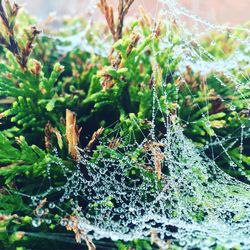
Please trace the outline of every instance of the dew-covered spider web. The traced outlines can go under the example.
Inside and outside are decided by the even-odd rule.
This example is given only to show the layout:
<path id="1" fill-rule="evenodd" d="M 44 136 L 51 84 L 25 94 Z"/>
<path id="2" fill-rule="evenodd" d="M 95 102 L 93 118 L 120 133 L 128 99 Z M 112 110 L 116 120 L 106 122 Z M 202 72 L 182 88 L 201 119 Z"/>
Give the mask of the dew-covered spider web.
<path id="1" fill-rule="evenodd" d="M 221 99 L 219 101 L 235 111 L 235 116 L 242 125 L 230 134 L 211 136 L 211 141 L 201 148 L 192 142 L 184 132 L 185 127 L 197 121 L 181 117 L 181 107 L 174 113 L 168 112 L 168 94 L 167 84 L 164 79 L 161 83 L 162 94 L 157 93 L 155 83 L 152 88 L 152 117 L 143 124 L 133 114 L 127 117 L 134 128 L 124 134 L 123 126 L 118 122 L 109 127 L 113 129 L 99 137 L 98 146 L 90 153 L 85 149 L 78 148 L 79 160 L 74 170 L 68 168 L 61 162 L 50 161 L 47 167 L 47 177 L 50 183 L 50 188 L 46 190 L 41 189 L 39 193 L 31 197 L 33 206 L 37 207 L 43 199 L 47 198 L 47 203 L 37 211 L 37 216 L 33 221 L 34 226 L 39 226 L 43 220 L 50 223 L 49 214 L 60 214 L 59 223 L 63 226 L 74 227 L 77 234 L 84 239 L 95 239 L 110 238 L 115 241 L 120 240 L 128 241 L 136 239 L 155 237 L 164 249 L 169 245 L 163 243 L 169 240 L 185 249 L 194 247 L 205 249 L 218 245 L 228 248 L 239 246 L 243 249 L 250 249 L 250 188 L 248 184 L 236 179 L 217 166 L 216 161 L 220 156 L 215 152 L 218 147 L 229 159 L 231 169 L 238 169 L 246 183 L 248 177 L 235 163 L 229 152 L 230 148 L 225 146 L 225 142 L 232 141 L 232 146 L 238 142 L 241 154 L 245 149 L 245 142 L 249 135 L 249 123 L 241 122 L 241 117 L 233 101 Z M 249 71 L 250 55 L 249 28 L 226 27 L 212 24 L 194 15 L 179 5 L 176 1 L 161 0 L 162 18 L 170 30 L 175 21 L 181 41 L 174 46 L 168 31 L 160 42 L 161 50 L 172 49 L 176 58 L 180 58 L 179 66 L 173 77 L 178 78 L 182 85 L 188 86 L 187 79 L 183 76 L 188 68 L 206 79 L 207 75 L 212 74 L 222 88 L 227 88 L 227 81 L 234 83 L 234 94 L 241 97 L 242 105 L 246 105 L 247 97 L 243 91 L 249 91 Z M 217 58 L 199 43 L 201 37 L 213 30 L 222 33 L 229 29 L 244 33 L 242 38 L 236 37 L 233 32 L 228 34 L 237 42 L 236 49 L 228 56 Z M 50 173 L 51 168 L 60 168 L 65 176 L 60 186 L 56 186 Z M 198 109 L 208 130 L 213 125 L 207 110 L 197 104 Z M 84 49 L 94 49 L 83 42 L 85 32 L 76 38 L 72 38 L 77 46 L 81 44 Z M 176 101 L 182 89 L 181 85 L 176 90 Z M 211 46 L 217 46 L 216 40 L 211 37 Z M 249 103 L 244 110 L 249 115 Z M 222 71 L 227 80 L 220 77 Z M 190 22 L 195 30 L 190 31 Z M 110 46 L 104 44 L 100 40 L 100 46 Z M 207 106 L 212 99 L 207 98 Z M 108 50 L 100 49 L 95 53 Z M 239 138 L 235 136 L 236 132 L 240 134 Z M 190 88 L 190 95 L 194 94 Z"/>

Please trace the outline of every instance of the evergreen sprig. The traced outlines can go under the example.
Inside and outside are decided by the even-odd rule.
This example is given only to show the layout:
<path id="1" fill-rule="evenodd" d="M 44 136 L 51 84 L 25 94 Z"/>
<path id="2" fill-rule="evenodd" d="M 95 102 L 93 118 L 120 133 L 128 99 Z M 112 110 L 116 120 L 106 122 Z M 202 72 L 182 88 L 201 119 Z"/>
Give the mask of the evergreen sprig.
<path id="1" fill-rule="evenodd" d="M 83 49 L 79 46 L 63 54 L 58 48 L 58 40 L 39 35 L 38 29 L 32 27 L 27 29 L 21 22 L 19 26 L 23 32 L 16 32 L 18 5 L 12 5 L 6 0 L 5 4 L 0 0 L 1 29 L 0 34 L 0 113 L 1 128 L 0 139 L 0 181 L 3 187 L 0 191 L 1 202 L 0 211 L 3 216 L 2 221 L 6 232 L 0 235 L 0 248 L 12 249 L 14 247 L 25 246 L 25 240 L 30 244 L 31 238 L 16 237 L 16 232 L 24 228 L 30 228 L 32 212 L 25 198 L 17 195 L 18 191 L 32 195 L 47 174 L 46 165 L 61 161 L 70 169 L 74 168 L 77 158 L 76 145 L 93 155 L 93 159 L 98 158 L 96 147 L 101 148 L 96 139 L 107 134 L 115 128 L 114 122 L 118 122 L 121 129 L 120 135 L 139 135 L 141 130 L 147 132 L 152 114 L 153 90 L 160 98 L 157 104 L 162 113 L 157 112 L 155 121 L 159 134 L 164 132 L 162 114 L 173 119 L 178 118 L 186 136 L 192 140 L 198 147 L 202 147 L 209 157 L 213 157 L 207 145 L 212 144 L 218 157 L 216 159 L 217 164 L 231 175 L 246 181 L 241 175 L 250 176 L 250 133 L 242 128 L 249 127 L 249 107 L 250 97 L 249 84 L 237 71 L 233 71 L 233 77 L 244 83 L 239 86 L 226 75 L 209 74 L 206 79 L 188 67 L 185 72 L 177 76 L 180 59 L 175 54 L 175 47 L 182 44 L 178 30 L 174 25 L 170 28 L 153 20 L 141 9 L 141 18 L 122 33 L 124 17 L 133 1 L 119 1 L 118 26 L 114 24 L 113 9 L 104 1 L 100 1 L 99 5 L 106 18 L 114 40 L 110 55 L 106 57 Z M 211 47 L 210 37 L 203 38 L 201 42 L 204 48 L 217 58 L 228 56 L 235 50 L 236 41 L 226 39 L 227 35 L 212 34 L 213 39 L 220 43 L 220 48 Z M 51 174 L 55 177 L 54 188 L 62 183 L 63 171 L 55 165 Z M 147 242 L 139 241 L 126 244 L 129 247 L 151 249 Z M 167 34 L 171 45 L 162 50 L 161 37 Z M 145 174 L 150 176 L 153 182 L 161 173 L 158 167 L 157 175 L 145 170 Z M 227 138 L 223 143 L 226 153 L 216 144 L 219 138 Z M 116 152 L 104 148 L 103 153 L 110 157 Z M 44 226 L 44 231 L 57 230 L 53 222 L 49 228 Z M 119 139 L 110 142 L 111 147 L 120 143 Z M 95 44 L 95 37 L 87 37 L 91 44 Z M 124 243 L 118 242 L 119 249 L 126 249 Z M 141 152 L 134 152 L 134 157 L 139 160 Z M 52 151 L 55 147 L 59 152 L 55 155 Z M 221 54 L 221 49 L 231 48 Z M 45 189 L 50 183 L 43 183 Z M 245 35 L 235 33 L 236 37 Z M 240 142 L 244 136 L 244 145 Z M 6 231 L 11 228 L 13 234 Z M 223 81 L 226 86 L 220 87 Z M 100 30 L 101 26 L 92 30 Z M 124 141 L 124 146 L 129 142 Z M 37 46 L 33 46 L 36 40 Z"/>

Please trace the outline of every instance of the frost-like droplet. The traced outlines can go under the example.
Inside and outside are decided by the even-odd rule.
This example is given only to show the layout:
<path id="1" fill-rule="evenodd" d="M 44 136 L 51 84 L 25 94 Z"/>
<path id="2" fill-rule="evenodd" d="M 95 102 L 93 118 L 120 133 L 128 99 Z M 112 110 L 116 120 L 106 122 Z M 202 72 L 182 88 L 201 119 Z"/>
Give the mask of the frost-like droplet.
<path id="1" fill-rule="evenodd" d="M 35 227 L 39 227 L 41 224 L 41 219 L 39 218 L 34 218 L 32 221 L 32 225 Z"/>
<path id="2" fill-rule="evenodd" d="M 49 208 L 53 209 L 55 206 L 56 205 L 52 202 L 50 203 L 49 204 Z"/>
<path id="3" fill-rule="evenodd" d="M 45 220 L 46 224 L 51 224 L 52 220 L 51 222 L 51 219 L 47 219 Z"/>
<path id="4" fill-rule="evenodd" d="M 210 121 L 206 121 L 205 124 L 206 127 L 211 127 L 211 125 Z"/>
<path id="5" fill-rule="evenodd" d="M 68 220 L 66 219 L 62 219 L 60 222 L 61 227 L 62 226 L 66 226 L 68 224 Z"/>
<path id="6" fill-rule="evenodd" d="M 213 40 L 211 43 L 211 46 L 215 46 L 216 44 L 215 40 L 214 42 Z"/>
<path id="7" fill-rule="evenodd" d="M 230 110 L 235 111 L 236 109 L 237 108 L 233 105 L 231 105 L 230 108 Z"/>
<path id="8" fill-rule="evenodd" d="M 42 208 L 38 208 L 37 210 L 36 208 L 36 215 L 40 217 L 44 214 L 44 210 Z"/>

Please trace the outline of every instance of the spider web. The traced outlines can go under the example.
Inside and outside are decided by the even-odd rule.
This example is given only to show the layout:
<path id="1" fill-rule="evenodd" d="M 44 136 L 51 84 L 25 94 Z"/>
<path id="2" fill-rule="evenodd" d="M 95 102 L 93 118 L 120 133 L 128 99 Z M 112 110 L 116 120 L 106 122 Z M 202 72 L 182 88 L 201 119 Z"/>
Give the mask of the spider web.
<path id="1" fill-rule="evenodd" d="M 128 117 L 135 128 L 125 135 L 122 127 L 118 122 L 112 126 L 112 131 L 103 135 L 99 139 L 98 145 L 93 154 L 79 148 L 79 161 L 74 171 L 70 170 L 61 162 L 51 162 L 47 167 L 48 178 L 51 184 L 49 189 L 31 197 L 33 206 L 38 206 L 42 199 L 48 198 L 49 202 L 38 212 L 38 216 L 33 221 L 33 226 L 39 226 L 43 220 L 50 224 L 50 219 L 45 219 L 46 209 L 52 214 L 61 214 L 60 225 L 65 226 L 76 226 L 80 237 L 94 239 L 110 238 L 115 241 L 120 240 L 128 241 L 140 238 L 147 238 L 153 235 L 162 242 L 169 240 L 184 248 L 198 247 L 202 249 L 210 248 L 216 245 L 222 245 L 228 248 L 239 246 L 243 249 L 250 249 L 250 189 L 249 185 L 239 181 L 227 174 L 217 166 L 216 160 L 219 156 L 213 149 L 219 146 L 229 159 L 233 169 L 237 167 L 224 145 L 224 141 L 231 139 L 233 144 L 240 140 L 241 151 L 244 147 L 244 139 L 249 135 L 249 128 L 242 122 L 240 129 L 241 137 L 234 139 L 234 133 L 222 137 L 216 134 L 204 148 L 200 148 L 185 136 L 183 127 L 193 121 L 180 119 L 180 110 L 175 114 L 168 113 L 166 82 L 162 82 L 163 95 L 159 97 L 154 84 L 152 90 L 152 119 L 147 121 L 146 129 L 141 129 L 140 121 L 132 114 Z M 162 0 L 163 9 L 162 14 L 167 25 L 171 29 L 173 20 L 177 23 L 182 42 L 173 48 L 167 32 L 161 43 L 162 49 L 172 48 L 176 57 L 181 59 L 178 70 L 174 74 L 181 77 L 185 73 L 187 64 L 194 72 L 199 72 L 203 77 L 212 73 L 222 88 L 227 88 L 226 84 L 218 77 L 222 71 L 235 85 L 235 93 L 241 95 L 244 102 L 245 98 L 240 87 L 248 88 L 246 84 L 250 77 L 245 73 L 250 61 L 249 52 L 249 29 L 245 28 L 225 27 L 212 24 L 194 15 L 174 1 L 168 0 Z M 199 42 L 200 38 L 210 30 L 224 33 L 227 28 L 248 34 L 241 39 L 232 34 L 228 34 L 239 43 L 238 47 L 230 56 L 218 59 L 202 47 Z M 64 172 L 65 182 L 59 187 L 55 187 L 49 170 L 54 167 L 59 167 Z M 72 37 L 73 46 L 77 46 L 81 43 L 88 26 L 84 32 L 76 37 Z M 198 107 L 209 129 L 210 125 L 209 113 Z M 191 32 L 187 25 L 189 21 L 195 23 L 198 32 Z M 100 54 L 104 45 L 100 41 L 95 51 Z M 231 110 L 235 109 L 234 104 L 221 98 L 221 102 L 230 105 Z M 161 119 L 164 129 L 160 131 L 157 125 L 157 119 Z M 85 42 L 82 48 L 94 50 Z M 205 150 L 210 149 L 211 157 L 206 156 Z M 234 69 L 239 71 L 237 79 L 233 73 Z M 70 201 L 70 207 L 65 206 L 66 202 Z M 165 101 L 162 106 L 162 99 L 165 95 Z M 189 86 L 183 78 L 184 85 Z M 217 42 L 212 40 L 215 47 Z M 52 195 L 57 198 L 49 199 Z M 162 246 L 167 249 L 167 244 Z M 243 51 L 241 45 L 245 45 Z"/>

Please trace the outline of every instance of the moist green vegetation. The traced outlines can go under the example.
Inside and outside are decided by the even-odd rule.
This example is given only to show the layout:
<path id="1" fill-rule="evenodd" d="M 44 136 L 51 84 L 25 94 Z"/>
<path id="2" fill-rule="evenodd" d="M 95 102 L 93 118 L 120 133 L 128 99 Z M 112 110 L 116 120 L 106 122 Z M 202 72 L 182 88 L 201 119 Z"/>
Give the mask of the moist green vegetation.
<path id="1" fill-rule="evenodd" d="M 118 122 L 122 134 L 137 133 L 141 130 L 146 132 L 152 115 L 152 101 L 154 92 L 160 97 L 159 101 L 163 108 L 167 102 L 168 109 L 163 109 L 164 115 L 176 118 L 183 127 L 185 135 L 201 148 L 216 141 L 216 137 L 227 138 L 223 145 L 226 152 L 219 146 L 213 145 L 217 165 L 229 174 L 246 182 L 250 174 L 250 138 L 249 131 L 244 130 L 244 149 L 241 148 L 242 126 L 249 127 L 249 109 L 250 97 L 249 82 L 235 71 L 231 74 L 243 84 L 236 86 L 235 82 L 222 72 L 219 76 L 211 73 L 205 78 L 188 68 L 180 75 L 176 74 L 181 58 L 175 57 L 174 48 L 183 42 L 178 29 L 174 24 L 171 30 L 160 23 L 157 27 L 154 22 L 145 16 L 130 25 L 119 39 L 114 42 L 110 56 L 103 56 L 90 50 L 86 51 L 80 44 L 68 51 L 58 49 L 70 46 L 70 42 L 65 42 L 39 34 L 38 30 L 34 27 L 35 21 L 23 12 L 16 18 L 19 9 L 17 5 L 11 6 L 7 0 L 5 7 L 0 0 L 1 27 L 0 32 L 0 128 L 0 183 L 2 187 L 0 191 L 0 249 L 63 249 L 68 244 L 68 249 L 77 249 L 70 239 L 68 243 L 56 239 L 64 238 L 65 229 L 56 223 L 57 215 L 53 215 L 52 223 L 43 222 L 38 229 L 31 225 L 34 210 L 30 205 L 30 200 L 24 196 L 18 195 L 15 191 L 31 195 L 48 188 L 48 183 L 43 182 L 46 171 L 46 165 L 52 162 L 62 162 L 70 169 L 74 169 L 75 162 L 73 153 L 68 150 L 69 142 L 67 138 L 65 116 L 67 108 L 76 113 L 78 127 L 82 127 L 78 144 L 81 148 L 96 147 L 95 143 L 91 143 L 91 137 L 98 129 L 105 127 L 103 134 L 108 134 Z M 237 38 L 244 39 L 244 32 L 235 32 L 235 40 L 224 34 L 213 33 L 201 41 L 203 48 L 217 58 L 224 58 L 229 56 L 237 46 Z M 81 19 L 64 21 L 65 31 L 59 36 L 70 37 L 86 27 Z M 139 240 L 126 244 L 118 241 L 117 246 L 121 249 L 150 249 L 154 248 L 146 241 Z M 85 33 L 89 46 L 96 47 L 96 40 L 101 39 L 97 31 L 104 28 L 94 24 L 90 32 Z M 54 186 L 60 186 L 65 178 L 60 168 L 53 167 L 51 171 Z M 163 128 L 162 114 L 156 113 L 156 124 L 159 134 Z M 172 45 L 162 50 L 162 38 L 167 33 Z M 208 156 L 213 157 L 209 148 L 205 151 Z M 211 40 L 216 41 L 217 46 L 211 45 Z M 249 75 L 249 69 L 245 68 L 245 75 Z M 209 121 L 202 113 L 208 113 Z M 52 152 L 57 147 L 58 155 Z M 226 83 L 222 88 L 220 81 Z M 112 157 L 108 151 L 106 157 Z M 203 215 L 197 214 L 197 220 Z M 152 174 L 152 178 L 156 178 L 156 174 Z M 154 26 L 156 31 L 151 34 Z"/>

